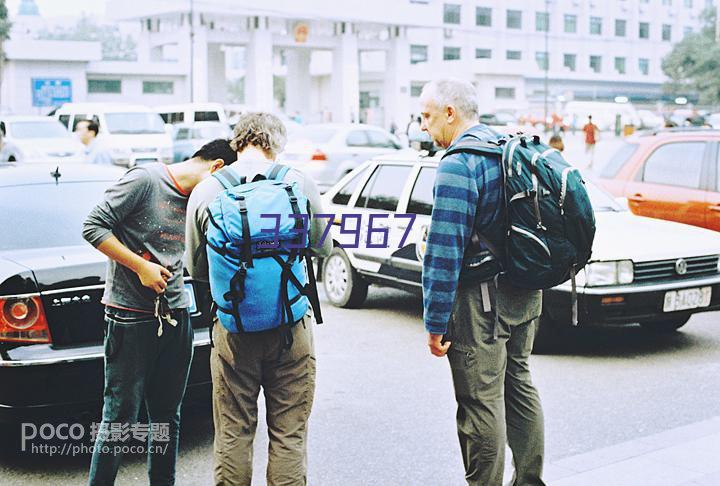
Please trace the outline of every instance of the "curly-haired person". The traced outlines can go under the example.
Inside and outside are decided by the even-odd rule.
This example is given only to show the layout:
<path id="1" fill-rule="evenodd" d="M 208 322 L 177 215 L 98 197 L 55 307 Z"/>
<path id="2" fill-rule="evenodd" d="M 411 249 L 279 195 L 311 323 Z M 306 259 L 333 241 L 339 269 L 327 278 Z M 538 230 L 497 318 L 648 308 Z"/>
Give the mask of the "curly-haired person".
<path id="1" fill-rule="evenodd" d="M 221 325 L 213 325 L 214 346 L 211 353 L 211 370 L 213 385 L 214 450 L 215 462 L 214 472 L 215 484 L 230 485 L 250 485 L 252 479 L 253 443 L 257 422 L 257 401 L 261 387 L 265 396 L 269 437 L 269 454 L 266 478 L 269 485 L 301 485 L 307 483 L 307 424 L 314 396 L 315 382 L 315 356 L 310 318 L 306 315 L 300 325 L 292 325 L 293 343 L 291 348 L 281 353 L 284 343 L 278 328 L 260 332 L 231 333 Z M 238 152 L 237 162 L 230 166 L 237 178 L 252 181 L 257 174 L 266 174 L 286 144 L 286 128 L 276 116 L 265 113 L 248 113 L 241 116 L 235 127 L 231 147 Z M 209 226 L 207 207 L 224 188 L 219 180 L 211 176 L 195 188 L 188 202 L 186 225 L 186 268 L 196 281 L 210 282 L 204 234 Z M 300 190 L 307 196 L 312 214 L 322 213 L 319 191 L 313 181 L 301 172 L 291 168 L 282 180 L 288 183 L 296 182 Z M 329 256 L 333 243 L 328 238 L 317 248 L 324 229 L 323 219 L 312 219 L 309 228 L 311 251 L 318 256 Z"/>

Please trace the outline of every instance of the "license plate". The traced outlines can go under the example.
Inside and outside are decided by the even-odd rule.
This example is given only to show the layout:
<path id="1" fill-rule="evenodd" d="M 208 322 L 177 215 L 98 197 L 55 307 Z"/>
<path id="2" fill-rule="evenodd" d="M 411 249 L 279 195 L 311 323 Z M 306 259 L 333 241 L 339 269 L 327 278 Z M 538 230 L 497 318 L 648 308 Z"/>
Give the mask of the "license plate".
<path id="1" fill-rule="evenodd" d="M 191 314 L 197 312 L 197 307 L 193 287 L 191 283 L 184 283 L 184 289 L 188 297 L 190 304 L 187 311 Z"/>
<path id="2" fill-rule="evenodd" d="M 711 298 L 711 287 L 703 287 L 701 288 L 680 290 L 678 291 L 670 291 L 666 292 L 664 300 L 663 311 L 668 312 L 678 311 L 706 307 L 710 306 Z"/>

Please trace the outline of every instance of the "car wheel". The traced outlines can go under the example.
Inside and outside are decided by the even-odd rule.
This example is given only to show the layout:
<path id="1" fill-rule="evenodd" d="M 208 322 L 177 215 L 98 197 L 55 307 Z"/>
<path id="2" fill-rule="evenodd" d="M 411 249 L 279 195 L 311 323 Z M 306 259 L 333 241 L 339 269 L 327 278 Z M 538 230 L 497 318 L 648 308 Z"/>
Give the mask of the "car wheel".
<path id="1" fill-rule="evenodd" d="M 691 316 L 683 316 L 685 317 L 680 317 L 668 319 L 664 319 L 642 323 L 641 324 L 642 328 L 648 331 L 656 333 L 670 333 L 674 332 L 685 325 L 689 320 Z"/>
<path id="2" fill-rule="evenodd" d="M 8 162 L 16 162 L 16 158 L 15 156 L 11 156 L 8 158 Z"/>
<path id="3" fill-rule="evenodd" d="M 334 248 L 330 256 L 326 258 L 323 265 L 322 280 L 326 295 L 332 304 L 338 307 L 349 308 L 355 308 L 361 306 L 364 302 L 367 296 L 368 290 L 368 285 L 352 266 L 347 256 L 343 250 L 338 248 Z"/>
<path id="4" fill-rule="evenodd" d="M 566 333 L 559 323 L 544 315 L 537 319 L 532 354 L 550 354 L 558 349 L 560 342 L 566 337 Z"/>

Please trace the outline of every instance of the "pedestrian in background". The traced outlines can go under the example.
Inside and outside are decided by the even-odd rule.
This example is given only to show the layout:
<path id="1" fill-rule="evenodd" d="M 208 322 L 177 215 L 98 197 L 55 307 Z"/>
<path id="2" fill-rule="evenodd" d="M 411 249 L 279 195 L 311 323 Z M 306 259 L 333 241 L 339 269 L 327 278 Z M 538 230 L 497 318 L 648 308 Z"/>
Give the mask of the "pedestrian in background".
<path id="1" fill-rule="evenodd" d="M 588 122 L 584 125 L 583 130 L 585 137 L 586 154 L 588 155 L 589 159 L 587 168 L 591 170 L 594 162 L 595 147 L 599 136 L 599 128 L 593 123 L 592 119 L 592 115 L 588 115 Z"/>
<path id="2" fill-rule="evenodd" d="M 490 312 L 486 309 L 482 283 L 472 276 L 473 270 L 464 260 L 474 234 L 488 235 L 502 227 L 504 190 L 499 159 L 461 152 L 446 157 L 439 163 L 434 188 L 434 202 L 424 258 L 422 279 L 425 327 L 429 334 L 428 342 L 431 353 L 436 356 L 448 356 L 457 404 L 457 430 L 468 484 L 480 486 L 502 486 L 506 441 L 512 450 L 515 473 L 512 484 L 526 486 L 545 485 L 541 479 L 544 457 L 544 421 L 539 396 L 531 380 L 528 360 L 541 311 L 542 291 L 520 289 L 512 286 L 500 276 L 496 287 L 491 285 L 488 300 L 494 303 Z M 457 80 L 441 80 L 424 85 L 420 99 L 422 110 L 422 127 L 440 147 L 448 149 L 464 140 L 488 140 L 497 137 L 487 126 L 478 123 L 478 103 L 476 89 L 469 83 Z M 495 336 L 496 315 L 499 322 Z M 487 250 L 487 245 L 480 243 L 481 248 Z"/>
<path id="3" fill-rule="evenodd" d="M 108 150 L 103 147 L 97 139 L 99 130 L 99 126 L 97 122 L 93 120 L 81 120 L 76 123 L 75 132 L 81 142 L 85 147 L 85 159 L 87 163 L 105 165 L 113 165 L 113 160 Z"/>
<path id="4" fill-rule="evenodd" d="M 550 138 L 549 142 L 549 146 L 556 149 L 561 152 L 565 151 L 564 150 L 564 144 L 563 140 L 561 136 L 557 134 L 555 134 Z"/>

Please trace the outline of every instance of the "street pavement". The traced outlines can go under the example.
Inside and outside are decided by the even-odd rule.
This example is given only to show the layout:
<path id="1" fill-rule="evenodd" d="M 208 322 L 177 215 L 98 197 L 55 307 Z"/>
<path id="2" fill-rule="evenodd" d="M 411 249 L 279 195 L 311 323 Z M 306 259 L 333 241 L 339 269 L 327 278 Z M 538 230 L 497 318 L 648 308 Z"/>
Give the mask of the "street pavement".
<path id="1" fill-rule="evenodd" d="M 533 375 L 545 408 L 547 481 L 549 485 L 683 484 L 715 472 L 720 454 L 717 430 L 720 398 L 720 312 L 696 315 L 677 335 L 656 336 L 637 328 L 580 332 L 565 339 L 557 354 L 531 357 Z M 318 368 L 317 392 L 309 433 L 309 483 L 320 485 L 463 485 L 463 470 L 454 425 L 455 406 L 447 360 L 432 357 L 427 350 L 420 297 L 389 289 L 372 289 L 364 310 L 336 309 L 323 300 L 326 324 L 315 327 Z M 0 455 L 0 485 L 75 485 L 85 482 L 89 457 L 53 457 L 18 454 L 11 448 Z M 200 485 L 212 483 L 212 418 L 207 411 L 192 410 L 184 416 L 177 484 Z M 121 485 L 146 483 L 144 457 L 127 455 L 117 481 Z M 258 429 L 255 453 L 256 476 L 253 485 L 264 485 L 264 466 L 267 456 L 267 431 L 263 419 Z M 664 474 L 655 482 L 660 471 L 671 471 L 676 475 Z M 687 464 L 676 464 L 687 456 Z"/>

